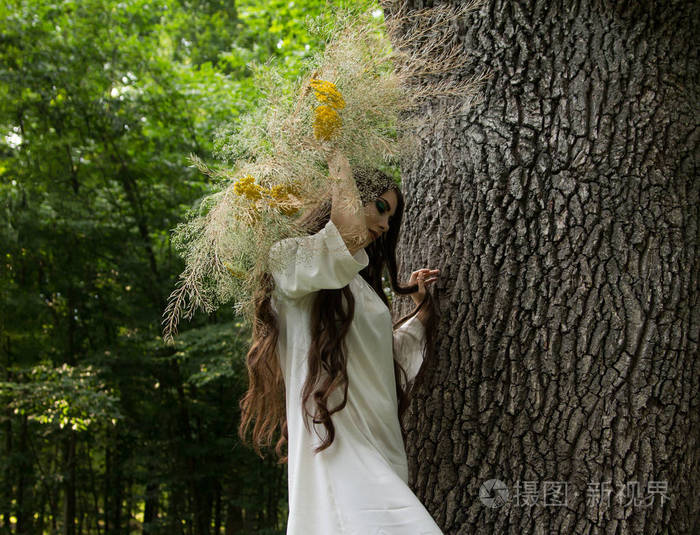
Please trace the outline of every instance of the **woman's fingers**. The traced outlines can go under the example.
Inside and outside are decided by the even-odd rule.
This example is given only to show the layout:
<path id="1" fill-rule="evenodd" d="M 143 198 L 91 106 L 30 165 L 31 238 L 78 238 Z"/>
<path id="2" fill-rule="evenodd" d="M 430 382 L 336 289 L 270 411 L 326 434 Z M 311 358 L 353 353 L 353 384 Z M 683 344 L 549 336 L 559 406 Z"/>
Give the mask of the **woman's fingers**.
<path id="1" fill-rule="evenodd" d="M 440 269 L 435 269 L 423 268 L 413 272 L 412 275 L 429 274 L 435 274 L 439 273 Z"/>
<path id="2" fill-rule="evenodd" d="M 415 280 L 421 280 L 425 281 L 429 278 L 437 278 L 437 274 L 439 273 L 439 269 L 432 270 L 425 268 L 412 272 L 410 279 Z"/>
<path id="3" fill-rule="evenodd" d="M 435 282 L 438 278 L 439 269 L 434 269 L 425 268 L 413 271 L 409 280 L 409 284 L 418 284 L 418 291 L 415 293 L 421 295 L 425 292 L 426 287 Z"/>

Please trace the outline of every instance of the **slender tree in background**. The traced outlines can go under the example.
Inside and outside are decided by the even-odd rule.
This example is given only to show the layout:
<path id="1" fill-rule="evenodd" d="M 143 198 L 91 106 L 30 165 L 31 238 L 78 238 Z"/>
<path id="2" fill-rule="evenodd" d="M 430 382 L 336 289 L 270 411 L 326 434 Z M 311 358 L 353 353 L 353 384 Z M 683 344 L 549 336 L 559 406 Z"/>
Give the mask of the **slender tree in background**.
<path id="1" fill-rule="evenodd" d="M 423 144 L 415 161 L 403 169 L 404 190 L 409 199 L 402 248 L 404 275 L 422 264 L 441 269 L 441 359 L 412 404 L 409 447 L 413 485 L 446 533 L 689 533 L 700 524 L 700 473 L 698 395 L 700 388 L 698 254 L 698 50 L 695 29 L 700 26 L 700 4 L 692 1 L 528 1 L 490 0 L 456 26 L 432 30 L 451 33 L 474 67 L 453 74 L 464 78 L 488 67 L 494 74 L 484 90 L 484 101 L 467 114 L 422 134 Z M 492 510 L 479 499 L 480 485 L 493 478 L 503 481 L 510 493 L 504 506 Z M 399 10 L 431 7 L 420 1 L 388 1 L 383 3 L 388 17 Z"/>

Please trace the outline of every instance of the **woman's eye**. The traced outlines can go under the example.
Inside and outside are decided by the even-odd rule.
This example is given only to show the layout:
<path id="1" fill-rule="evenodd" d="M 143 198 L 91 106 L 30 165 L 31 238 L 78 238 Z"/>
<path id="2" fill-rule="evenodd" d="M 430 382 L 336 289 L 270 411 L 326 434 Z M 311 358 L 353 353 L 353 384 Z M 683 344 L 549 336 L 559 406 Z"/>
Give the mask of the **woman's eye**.
<path id="1" fill-rule="evenodd" d="M 380 200 L 377 200 L 376 202 L 376 206 L 379 213 L 381 214 L 385 212 L 386 210 L 386 206 L 384 202 Z"/>

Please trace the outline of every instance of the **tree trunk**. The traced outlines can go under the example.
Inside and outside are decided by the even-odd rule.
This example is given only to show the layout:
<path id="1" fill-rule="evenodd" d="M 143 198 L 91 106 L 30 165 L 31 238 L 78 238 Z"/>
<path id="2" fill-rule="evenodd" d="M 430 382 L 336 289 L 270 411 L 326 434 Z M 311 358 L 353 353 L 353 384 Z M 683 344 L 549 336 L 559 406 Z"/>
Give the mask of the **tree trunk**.
<path id="1" fill-rule="evenodd" d="M 111 451 L 112 451 L 112 446 L 110 438 L 111 435 L 108 431 L 105 435 L 105 466 L 103 482 L 103 522 L 105 535 L 111 533 L 111 520 L 110 509 L 112 501 L 111 496 L 111 485 L 113 458 Z"/>
<path id="2" fill-rule="evenodd" d="M 144 519 L 142 529 L 142 533 L 147 533 L 152 524 L 156 522 L 158 517 L 159 500 L 160 490 L 157 482 L 153 481 L 148 483 L 146 486 L 146 490 L 144 514 Z"/>
<path id="3" fill-rule="evenodd" d="M 6 462 L 3 475 L 4 479 L 2 483 L 2 495 L 0 498 L 0 502 L 2 510 L 0 516 L 2 520 L 0 526 L 9 532 L 12 528 L 11 518 L 12 514 L 11 510 L 13 493 L 13 476 L 12 463 Z M 4 432 L 5 434 L 4 454 L 6 459 L 10 459 L 14 456 L 13 441 L 13 429 L 12 422 L 14 417 L 12 408 L 6 407 L 5 412 Z M 4 378 L 8 383 L 13 381 L 13 373 L 10 371 L 13 361 L 11 350 L 10 338 L 6 336 L 3 341 L 3 345 L 2 349 L 5 357 L 4 366 L 5 371 Z"/>
<path id="4" fill-rule="evenodd" d="M 64 492 L 63 511 L 63 535 L 76 535 L 76 463 L 76 435 L 74 431 L 68 430 L 63 440 L 63 450 L 64 477 L 63 488 Z"/>
<path id="5" fill-rule="evenodd" d="M 112 487 L 110 490 L 112 507 L 111 528 L 110 533 L 120 534 L 124 531 L 122 525 L 123 489 L 122 456 L 122 443 L 121 438 L 118 433 L 118 425 L 115 431 L 114 443 L 115 447 L 113 452 L 112 481 Z"/>
<path id="6" fill-rule="evenodd" d="M 4 474 L 2 504 L 2 527 L 9 532 L 12 528 L 11 517 L 12 515 L 11 510 L 13 491 L 13 472 L 11 463 L 6 463 Z M 12 411 L 8 408 L 6 412 L 4 428 L 5 434 L 5 455 L 7 459 L 11 459 L 14 453 L 13 448 L 12 435 L 13 431 L 12 426 Z M 8 382 L 10 376 L 8 371 Z"/>
<path id="7" fill-rule="evenodd" d="M 435 290 L 441 301 L 437 370 L 416 394 L 407 423 L 411 484 L 446 533 L 548 533 L 623 534 L 690 533 L 700 522 L 700 474 L 698 392 L 700 388 L 698 282 L 698 209 L 699 203 L 697 107 L 700 87 L 696 28 L 700 26 L 700 4 L 691 0 L 655 2 L 489 0 L 478 10 L 446 29 L 472 65 L 454 75 L 466 78 L 488 68 L 493 74 L 482 91 L 483 102 L 423 133 L 416 160 L 402 170 L 407 206 L 400 246 L 403 281 L 415 268 L 430 267 L 442 270 Z M 493 478 L 505 483 L 504 503 L 479 497 L 480 487 Z M 385 2 L 387 18 L 404 2 Z"/>
<path id="8" fill-rule="evenodd" d="M 134 501 L 133 479 L 130 472 L 129 474 L 125 479 L 125 485 L 124 485 L 126 494 L 125 499 L 125 529 L 126 533 L 131 533 L 132 522 L 133 518 Z"/>
<path id="9" fill-rule="evenodd" d="M 171 490 L 168 501 L 168 514 L 165 516 L 168 523 L 167 528 L 167 533 L 171 533 L 174 535 L 183 535 L 185 533 L 182 520 L 189 517 L 188 512 L 186 509 L 186 502 L 185 493 L 181 487 L 176 487 Z"/>
<path id="10" fill-rule="evenodd" d="M 33 492 L 35 480 L 34 469 L 34 464 L 29 452 L 29 438 L 28 417 L 25 413 L 20 419 L 21 424 L 19 448 L 20 456 L 18 462 L 17 491 L 17 498 L 16 515 L 17 519 L 16 532 L 18 534 L 32 533 L 33 525 L 34 500 Z"/>
<path id="11" fill-rule="evenodd" d="M 112 534 L 117 535 L 123 532 L 122 523 L 123 479 L 122 454 L 123 442 L 121 438 L 122 428 L 118 425 L 106 433 L 105 464 L 104 491 L 104 529 L 106 534 Z"/>
<path id="12" fill-rule="evenodd" d="M 37 516 L 35 524 L 36 533 L 44 533 L 45 521 L 45 514 L 47 503 L 46 495 L 43 491 L 39 500 L 38 499 Z"/>
<path id="13" fill-rule="evenodd" d="M 58 533 L 58 521 L 60 518 L 60 483 L 54 484 L 46 483 L 47 497 L 49 504 L 52 533 Z M 61 452 L 64 446 L 64 441 L 57 441 L 53 453 L 49 459 L 49 468 L 48 473 L 53 473 L 57 470 L 60 470 L 61 460 Z"/>
<path id="14" fill-rule="evenodd" d="M 244 526 L 244 522 L 242 516 L 242 509 L 231 501 L 227 505 L 227 512 L 225 530 L 225 535 L 235 535 L 236 533 L 240 533 Z"/>
<path id="15" fill-rule="evenodd" d="M 215 482 L 214 493 L 215 491 L 214 506 L 214 535 L 220 535 L 221 523 L 221 508 L 222 504 L 221 487 L 220 483 L 218 480 Z"/>
<path id="16" fill-rule="evenodd" d="M 99 502 L 100 504 L 99 494 L 97 484 L 96 472 L 93 463 L 93 455 L 90 448 L 89 442 L 87 442 L 85 454 L 90 476 L 90 492 L 92 499 L 92 507 L 91 520 L 93 532 L 97 535 L 101 535 L 102 531 L 100 524 L 100 520 L 101 516 Z"/>

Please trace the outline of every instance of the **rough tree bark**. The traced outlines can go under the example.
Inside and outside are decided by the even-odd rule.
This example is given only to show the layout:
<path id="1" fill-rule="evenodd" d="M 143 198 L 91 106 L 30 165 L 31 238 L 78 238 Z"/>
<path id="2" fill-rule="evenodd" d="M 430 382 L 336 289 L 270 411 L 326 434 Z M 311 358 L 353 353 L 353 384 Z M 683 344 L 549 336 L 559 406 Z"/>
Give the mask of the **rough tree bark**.
<path id="1" fill-rule="evenodd" d="M 700 86 L 696 29 L 700 26 L 700 4 L 694 1 L 490 0 L 449 30 L 472 64 L 454 76 L 466 77 L 488 68 L 494 73 L 483 89 L 484 102 L 422 134 L 416 161 L 402 170 L 407 207 L 400 246 L 403 278 L 419 267 L 440 268 L 442 277 L 434 291 L 440 296 L 439 366 L 413 401 L 408 422 L 411 484 L 446 534 L 489 533 L 688 534 L 700 524 L 700 472 L 698 399 L 699 269 L 698 99 Z M 487 508 L 478 497 L 481 484 L 493 478 L 503 481 L 509 493 L 504 506 Z M 384 2 L 388 18 L 402 5 L 412 9 L 426 6 L 420 1 Z M 544 505 L 556 501 L 547 482 L 560 482 L 564 506 Z"/>

